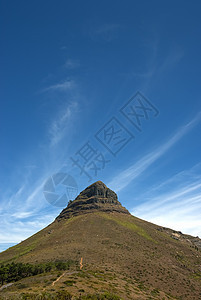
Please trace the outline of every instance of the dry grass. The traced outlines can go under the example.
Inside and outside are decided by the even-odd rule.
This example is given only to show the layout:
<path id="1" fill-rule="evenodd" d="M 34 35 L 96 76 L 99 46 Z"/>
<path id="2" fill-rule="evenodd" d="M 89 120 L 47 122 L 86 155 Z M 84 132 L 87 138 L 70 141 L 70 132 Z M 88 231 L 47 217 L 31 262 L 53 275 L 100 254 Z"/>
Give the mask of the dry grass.
<path id="1" fill-rule="evenodd" d="M 67 290 L 76 296 L 80 294 L 109 291 L 118 295 L 125 299 L 200 299 L 201 273 L 201 252 L 191 247 L 188 242 L 175 240 L 166 233 L 158 230 L 158 226 L 129 215 L 117 213 L 100 213 L 96 212 L 74 217 L 68 220 L 63 220 L 59 222 L 54 222 L 44 229 L 18 245 L 0 254 L 0 261 L 17 261 L 35 263 L 57 260 L 71 260 L 79 261 L 83 257 L 83 271 L 70 275 L 66 274 L 51 287 L 52 279 L 58 278 L 56 272 L 21 280 L 27 287 L 17 288 L 17 282 L 1 294 L 29 291 L 38 292 L 62 289 Z"/>

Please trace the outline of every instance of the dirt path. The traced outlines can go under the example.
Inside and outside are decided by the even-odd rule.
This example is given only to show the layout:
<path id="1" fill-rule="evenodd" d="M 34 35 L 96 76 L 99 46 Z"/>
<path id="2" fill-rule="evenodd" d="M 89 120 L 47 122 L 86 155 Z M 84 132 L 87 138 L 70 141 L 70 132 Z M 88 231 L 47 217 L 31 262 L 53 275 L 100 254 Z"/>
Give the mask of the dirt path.
<path id="1" fill-rule="evenodd" d="M 52 282 L 52 286 L 54 286 L 56 282 L 57 282 L 65 275 L 71 275 L 79 272 L 77 271 L 73 271 L 71 272 L 65 272 L 54 281 Z M 13 285 L 15 283 L 10 283 L 6 284 L 0 287 L 0 291 L 1 291 L 6 288 Z"/>
<path id="2" fill-rule="evenodd" d="M 52 286 L 54 286 L 56 282 L 57 282 L 65 275 L 69 275 L 73 274 L 78 273 L 78 271 L 75 271 L 71 272 L 67 273 L 69 272 L 65 272 L 54 281 L 52 282 Z"/>
<path id="3" fill-rule="evenodd" d="M 6 284 L 0 287 L 0 291 L 14 284 L 15 283 L 10 283 Z"/>

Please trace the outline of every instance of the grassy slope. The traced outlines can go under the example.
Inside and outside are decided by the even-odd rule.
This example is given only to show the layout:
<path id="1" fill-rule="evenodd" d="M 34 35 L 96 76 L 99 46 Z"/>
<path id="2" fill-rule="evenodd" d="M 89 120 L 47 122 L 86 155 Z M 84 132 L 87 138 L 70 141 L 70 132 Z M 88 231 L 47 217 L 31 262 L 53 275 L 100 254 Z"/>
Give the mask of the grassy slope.
<path id="1" fill-rule="evenodd" d="M 201 276 L 200 268 L 201 262 L 201 252 L 197 251 L 188 244 L 173 239 L 166 234 L 157 230 L 157 226 L 139 219 L 130 215 L 126 215 L 117 213 L 91 213 L 58 222 L 54 222 L 47 227 L 20 244 L 11 248 L 0 254 L 0 262 L 19 261 L 33 263 L 59 259 L 64 260 L 72 259 L 79 261 L 82 256 L 83 260 L 83 271 L 86 276 L 90 276 L 90 272 L 104 272 L 106 278 L 109 273 L 113 274 L 112 278 L 118 275 L 119 281 L 117 284 L 119 294 L 127 295 L 124 299 L 135 299 L 133 288 L 139 289 L 141 293 L 148 289 L 149 293 L 155 289 L 162 291 L 175 297 L 183 296 L 181 299 L 197 299 L 201 298 L 200 292 Z M 125 289 L 126 283 L 130 294 L 126 294 Z M 100 278 L 95 281 L 102 284 Z M 126 282 L 119 283 L 124 278 Z M 146 295 L 143 299 L 148 299 Z M 65 277 L 61 280 L 65 281 Z M 108 279 L 105 280 L 109 283 Z"/>

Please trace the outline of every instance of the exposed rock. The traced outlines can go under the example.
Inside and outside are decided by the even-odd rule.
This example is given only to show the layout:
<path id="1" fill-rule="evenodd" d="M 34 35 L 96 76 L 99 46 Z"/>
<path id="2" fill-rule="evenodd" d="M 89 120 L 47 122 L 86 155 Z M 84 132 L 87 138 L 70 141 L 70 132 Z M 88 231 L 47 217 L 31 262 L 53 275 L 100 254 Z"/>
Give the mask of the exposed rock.
<path id="1" fill-rule="evenodd" d="M 116 193 L 108 188 L 103 182 L 97 181 L 88 187 L 79 194 L 74 201 L 70 201 L 68 205 L 60 214 L 60 215 L 55 219 L 59 221 L 64 218 L 68 219 L 73 216 L 76 216 L 81 214 L 90 213 L 96 211 L 113 212 L 117 212 L 126 214 L 130 214 L 126 208 L 124 208 L 118 200 Z"/>
<path id="2" fill-rule="evenodd" d="M 184 234 L 180 231 L 173 230 L 169 228 L 164 227 L 160 227 L 156 229 L 159 231 L 164 232 L 165 232 L 172 238 L 179 241 L 184 242 L 186 242 L 190 244 L 190 246 L 195 248 L 196 249 L 201 249 L 201 240 L 198 236 L 196 237 L 191 236 L 187 234 Z"/>

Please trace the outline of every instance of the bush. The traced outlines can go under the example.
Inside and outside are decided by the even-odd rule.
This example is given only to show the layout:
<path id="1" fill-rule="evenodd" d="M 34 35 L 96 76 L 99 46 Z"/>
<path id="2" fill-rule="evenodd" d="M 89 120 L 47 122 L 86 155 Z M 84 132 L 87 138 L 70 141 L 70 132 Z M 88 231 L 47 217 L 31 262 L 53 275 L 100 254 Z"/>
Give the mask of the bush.
<path id="1" fill-rule="evenodd" d="M 92 295 L 88 294 L 90 295 L 81 296 L 77 299 L 80 300 L 120 300 L 120 297 L 116 295 L 111 294 L 106 292 L 107 293 L 101 294 Z"/>
<path id="2" fill-rule="evenodd" d="M 11 264 L 5 264 L 7 265 L 1 264 L 0 267 L 0 283 L 3 285 L 5 281 L 7 283 L 20 280 L 21 279 L 26 277 L 33 276 L 44 273 L 44 272 L 48 272 L 55 269 L 56 270 L 65 270 L 69 269 L 70 265 L 71 263 L 72 265 L 72 261 L 63 262 L 59 261 L 59 262 L 46 263 L 33 265 L 28 263 L 16 263 L 12 262 Z"/>
<path id="3" fill-rule="evenodd" d="M 72 295 L 66 291 L 62 290 L 64 291 L 61 291 L 57 292 L 57 296 L 55 297 L 59 297 L 54 299 L 66 300 L 71 300 L 72 299 Z"/>
<path id="4" fill-rule="evenodd" d="M 66 284 L 68 286 L 73 286 L 74 282 L 75 283 L 77 282 L 73 280 L 68 280 L 62 283 Z"/>

